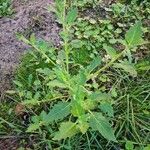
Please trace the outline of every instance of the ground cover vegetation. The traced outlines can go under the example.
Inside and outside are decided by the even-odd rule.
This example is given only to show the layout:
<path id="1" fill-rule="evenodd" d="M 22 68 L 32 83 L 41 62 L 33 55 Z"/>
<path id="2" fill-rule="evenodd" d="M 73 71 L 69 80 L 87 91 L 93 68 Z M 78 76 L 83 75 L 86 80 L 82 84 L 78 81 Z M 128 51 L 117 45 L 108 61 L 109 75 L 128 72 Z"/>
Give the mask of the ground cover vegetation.
<path id="1" fill-rule="evenodd" d="M 146 150 L 150 149 L 149 141 L 150 121 L 149 123 L 150 97 L 150 66 L 149 43 L 150 35 L 149 31 L 150 11 L 150 2 L 146 1 L 139 3 L 133 1 L 128 5 L 119 2 L 108 5 L 94 1 L 87 0 L 83 1 L 77 0 L 78 1 L 55 0 L 54 6 L 49 6 L 48 10 L 56 16 L 56 20 L 62 29 L 60 33 L 61 39 L 61 46 L 56 47 L 51 43 L 36 39 L 33 33 L 28 39 L 23 35 L 17 34 L 18 39 L 29 45 L 30 49 L 25 56 L 23 56 L 22 62 L 16 72 L 14 83 L 15 90 L 7 91 L 7 97 L 11 100 L 2 102 L 0 105 L 1 110 L 0 123 L 0 133 L 2 138 L 9 135 L 16 135 L 20 143 L 20 149 L 24 149 L 25 145 L 32 149 L 73 149 L 77 150 L 84 149 L 104 149 Z M 32 141 L 31 145 L 28 144 Z"/>
<path id="2" fill-rule="evenodd" d="M 12 4 L 11 1 L 12 0 L 0 0 L 0 17 L 7 16 L 11 15 L 13 12 L 11 4 Z"/>

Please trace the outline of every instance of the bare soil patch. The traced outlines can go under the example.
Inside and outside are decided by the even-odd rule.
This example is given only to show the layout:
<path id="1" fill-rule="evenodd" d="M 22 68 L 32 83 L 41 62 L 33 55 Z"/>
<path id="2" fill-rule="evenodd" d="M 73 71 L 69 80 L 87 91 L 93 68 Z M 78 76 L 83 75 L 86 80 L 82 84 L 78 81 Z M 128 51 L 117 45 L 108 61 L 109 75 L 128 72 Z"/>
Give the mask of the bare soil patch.
<path id="1" fill-rule="evenodd" d="M 17 32 L 25 34 L 26 36 L 30 36 L 30 34 L 35 33 L 36 37 L 41 38 L 47 41 L 52 41 L 55 45 L 59 45 L 60 40 L 58 35 L 59 29 L 55 20 L 55 18 L 52 14 L 47 11 L 46 7 L 53 2 L 51 1 L 53 0 L 31 0 L 33 1 L 27 0 L 14 0 L 13 3 L 13 7 L 15 12 L 13 16 L 10 18 L 0 18 L 0 100 L 2 95 L 3 91 L 10 88 L 10 79 L 12 79 L 13 73 L 12 73 L 17 65 L 18 65 L 20 57 L 25 51 L 28 47 L 16 38 L 16 34 Z"/>

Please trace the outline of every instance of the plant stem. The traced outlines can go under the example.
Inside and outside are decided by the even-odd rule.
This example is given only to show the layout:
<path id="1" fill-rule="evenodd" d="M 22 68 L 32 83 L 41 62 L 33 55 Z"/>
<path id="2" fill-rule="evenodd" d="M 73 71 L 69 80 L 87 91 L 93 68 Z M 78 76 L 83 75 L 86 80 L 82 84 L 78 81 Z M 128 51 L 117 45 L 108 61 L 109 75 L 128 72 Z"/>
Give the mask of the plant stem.
<path id="1" fill-rule="evenodd" d="M 108 63 L 100 69 L 94 73 L 89 76 L 88 80 L 92 78 L 94 78 L 98 76 L 99 74 L 100 73 L 111 66 L 112 64 L 113 66 L 113 63 L 121 57 L 126 50 L 127 49 L 124 50 L 120 53 L 113 59 Z"/>
<path id="2" fill-rule="evenodd" d="M 63 18 L 63 31 L 65 36 L 64 41 L 64 47 L 66 59 L 66 69 L 68 73 L 69 71 L 69 56 L 68 43 L 67 38 L 68 32 L 66 23 L 65 18 L 66 20 L 66 0 L 64 0 L 64 5 Z"/>

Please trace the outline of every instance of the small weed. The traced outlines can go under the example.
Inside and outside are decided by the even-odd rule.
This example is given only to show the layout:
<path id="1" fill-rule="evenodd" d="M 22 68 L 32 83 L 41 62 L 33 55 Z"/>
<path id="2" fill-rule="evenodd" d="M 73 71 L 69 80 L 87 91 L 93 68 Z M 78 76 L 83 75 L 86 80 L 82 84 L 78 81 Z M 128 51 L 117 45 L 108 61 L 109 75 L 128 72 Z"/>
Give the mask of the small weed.
<path id="1" fill-rule="evenodd" d="M 144 15 L 140 19 L 136 17 L 136 11 L 130 18 L 127 14 L 132 12 L 131 8 L 126 12 L 127 7 L 121 4 L 112 4 L 110 8 L 106 8 L 106 18 L 94 18 L 78 13 L 86 3 L 86 7 L 92 3 L 92 1 L 83 1 L 81 7 L 77 6 L 81 3 L 70 2 L 69 8 L 66 0 L 55 0 L 55 5 L 48 8 L 57 16 L 57 21 L 62 27 L 60 34 L 62 41 L 61 45 L 58 49 L 44 41 L 38 41 L 33 33 L 28 40 L 22 35 L 18 35 L 18 38 L 30 46 L 32 50 L 23 57 L 23 62 L 18 69 L 14 84 L 16 88 L 15 92 L 18 97 L 17 108 L 26 109 L 29 119 L 23 130 L 24 134 L 34 135 L 38 137 L 38 142 L 33 145 L 36 150 L 45 147 L 49 149 L 119 149 L 124 148 L 128 150 L 133 149 L 147 148 L 149 141 L 149 105 L 148 101 L 149 97 L 149 73 L 149 60 L 140 60 L 134 56 L 142 46 L 147 50 L 148 39 L 145 35 L 149 33 L 146 24 L 143 23 Z M 149 15 L 149 8 L 143 13 Z M 108 16 L 107 10 L 112 15 Z M 17 129 L 22 129 L 22 126 Z"/>

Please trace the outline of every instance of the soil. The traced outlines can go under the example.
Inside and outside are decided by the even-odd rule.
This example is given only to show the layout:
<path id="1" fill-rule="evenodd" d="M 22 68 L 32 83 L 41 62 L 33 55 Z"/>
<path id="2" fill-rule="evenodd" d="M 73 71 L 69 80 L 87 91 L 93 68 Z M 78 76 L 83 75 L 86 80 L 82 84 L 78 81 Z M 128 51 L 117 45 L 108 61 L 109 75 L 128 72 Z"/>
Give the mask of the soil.
<path id="1" fill-rule="evenodd" d="M 13 3 L 14 15 L 9 18 L 5 18 L 7 17 L 0 18 L 0 99 L 2 98 L 2 94 L 3 94 L 5 90 L 10 89 L 10 80 L 13 76 L 13 72 L 18 64 L 20 60 L 21 56 L 28 48 L 28 46 L 23 43 L 16 38 L 16 33 L 21 33 L 26 36 L 29 37 L 33 32 L 37 38 L 41 38 L 47 41 L 51 41 L 57 46 L 59 46 L 59 43 L 60 39 L 58 34 L 59 30 L 56 20 L 53 14 L 48 12 L 46 8 L 48 5 L 53 3 L 52 0 L 31 0 L 33 1 L 27 0 L 14 0 Z"/>
<path id="2" fill-rule="evenodd" d="M 0 140 L 0 150 L 17 150 L 18 146 L 18 140 L 14 139 L 4 139 L 6 140 L 2 139 L 4 140 Z"/>

